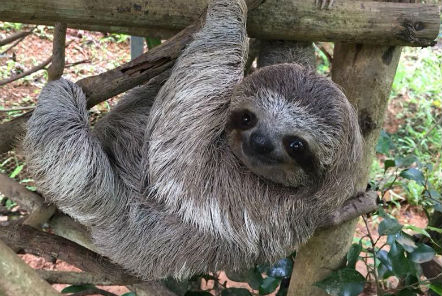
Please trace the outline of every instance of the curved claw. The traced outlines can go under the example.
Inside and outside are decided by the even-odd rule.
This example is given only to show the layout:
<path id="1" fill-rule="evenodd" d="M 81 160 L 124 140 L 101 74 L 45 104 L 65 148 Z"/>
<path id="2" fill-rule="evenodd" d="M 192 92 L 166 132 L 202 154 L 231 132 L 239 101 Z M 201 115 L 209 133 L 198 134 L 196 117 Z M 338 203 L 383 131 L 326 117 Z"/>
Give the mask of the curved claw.
<path id="1" fill-rule="evenodd" d="M 374 191 L 368 191 L 363 193 L 360 193 L 346 201 L 341 208 L 337 209 L 326 217 L 322 222 L 319 228 L 325 228 L 335 226 L 343 223 L 349 220 L 359 217 L 360 215 L 369 213 L 375 211 L 378 207 L 377 200 L 378 202 L 378 194 Z"/>
<path id="2" fill-rule="evenodd" d="M 315 6 L 319 6 L 320 9 L 331 9 L 334 3 L 334 0 L 315 0 Z"/>

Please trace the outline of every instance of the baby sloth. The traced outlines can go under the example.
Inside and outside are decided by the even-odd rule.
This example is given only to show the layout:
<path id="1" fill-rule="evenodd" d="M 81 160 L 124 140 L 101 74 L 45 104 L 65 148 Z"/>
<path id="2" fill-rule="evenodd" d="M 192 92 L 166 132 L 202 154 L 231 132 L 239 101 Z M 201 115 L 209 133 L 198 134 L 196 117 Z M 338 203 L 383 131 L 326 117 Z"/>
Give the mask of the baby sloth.
<path id="1" fill-rule="evenodd" d="M 25 144 L 29 163 L 41 192 L 62 210 L 90 228 L 94 241 L 101 253 L 143 278 L 151 280 L 172 276 L 179 279 L 198 273 L 245 268 L 259 262 L 272 262 L 286 255 L 308 239 L 325 218 L 340 206 L 355 190 L 354 177 L 361 152 L 361 139 L 356 114 L 342 92 L 328 79 L 295 64 L 284 64 L 266 67 L 243 79 L 247 42 L 245 27 L 247 10 L 244 0 L 212 0 L 209 5 L 206 23 L 177 61 L 170 77 L 158 92 L 152 83 L 133 90 L 93 129 L 89 128 L 85 97 L 80 87 L 66 80 L 51 82 L 42 91 L 35 111 L 29 121 Z"/>

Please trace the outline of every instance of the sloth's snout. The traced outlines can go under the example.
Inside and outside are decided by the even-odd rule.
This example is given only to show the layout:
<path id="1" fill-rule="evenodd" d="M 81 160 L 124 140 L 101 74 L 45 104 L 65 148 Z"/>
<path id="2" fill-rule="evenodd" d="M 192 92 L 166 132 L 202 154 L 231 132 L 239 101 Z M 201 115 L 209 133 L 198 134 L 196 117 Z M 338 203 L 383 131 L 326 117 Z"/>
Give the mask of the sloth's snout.
<path id="1" fill-rule="evenodd" d="M 257 154 L 267 154 L 273 151 L 275 148 L 270 139 L 262 134 L 258 132 L 253 132 L 250 136 L 249 143 L 251 150 Z"/>

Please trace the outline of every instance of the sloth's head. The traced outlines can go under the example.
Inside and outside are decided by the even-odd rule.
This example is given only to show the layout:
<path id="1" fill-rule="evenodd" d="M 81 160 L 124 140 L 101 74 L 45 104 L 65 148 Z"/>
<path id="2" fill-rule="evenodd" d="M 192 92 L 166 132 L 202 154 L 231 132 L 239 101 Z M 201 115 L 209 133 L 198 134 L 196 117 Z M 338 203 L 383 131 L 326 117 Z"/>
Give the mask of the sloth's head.
<path id="1" fill-rule="evenodd" d="M 271 181 L 288 186 L 295 187 L 319 185 L 328 175 L 337 173 L 357 161 L 361 151 L 361 139 L 356 114 L 344 95 L 335 84 L 326 78 L 295 64 L 282 64 L 263 68 L 244 79 L 235 89 L 230 106 L 230 113 L 226 128 L 229 144 L 234 154 L 254 173 Z"/>

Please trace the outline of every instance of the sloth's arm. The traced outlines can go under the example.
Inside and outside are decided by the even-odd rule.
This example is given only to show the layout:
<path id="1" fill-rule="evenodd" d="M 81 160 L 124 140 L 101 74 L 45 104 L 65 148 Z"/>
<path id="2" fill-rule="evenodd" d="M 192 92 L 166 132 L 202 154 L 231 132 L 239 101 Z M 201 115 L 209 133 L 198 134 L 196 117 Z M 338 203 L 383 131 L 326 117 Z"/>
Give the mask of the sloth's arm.
<path id="1" fill-rule="evenodd" d="M 244 0 L 214 0 L 209 3 L 206 21 L 201 31 L 196 34 L 194 40 L 184 51 L 176 63 L 171 76 L 159 93 L 152 110 L 150 121 L 148 125 L 148 135 L 144 149 L 143 156 L 148 155 L 143 166 L 144 185 L 155 183 L 158 188 L 170 187 L 170 181 L 185 177 L 181 170 L 186 167 L 186 175 L 192 179 L 190 170 L 211 161 L 213 145 L 222 133 L 224 127 L 226 114 L 232 89 L 243 78 L 243 69 L 248 45 L 245 28 L 247 8 Z"/>
<path id="2" fill-rule="evenodd" d="M 118 182 L 110 163 L 98 140 L 90 131 L 85 96 L 79 86 L 67 80 L 61 79 L 50 83 L 44 87 L 39 97 L 36 109 L 28 122 L 28 128 L 25 140 L 25 147 L 28 163 L 36 179 L 39 190 L 51 201 L 57 204 L 60 209 L 86 225 L 98 224 L 106 217 L 114 215 L 119 212 L 124 203 L 117 200 L 119 189 Z"/>
<path id="3" fill-rule="evenodd" d="M 140 183 L 140 165 L 142 158 L 142 153 L 143 139 L 149 114 L 155 98 L 159 91 L 163 83 L 170 75 L 170 71 L 165 71 L 142 86 L 134 88 L 125 94 L 124 96 L 112 110 L 96 123 L 94 127 L 93 132 L 99 140 L 105 153 L 107 154 L 117 174 L 126 186 L 136 191 L 139 187 Z"/>

